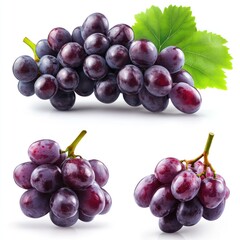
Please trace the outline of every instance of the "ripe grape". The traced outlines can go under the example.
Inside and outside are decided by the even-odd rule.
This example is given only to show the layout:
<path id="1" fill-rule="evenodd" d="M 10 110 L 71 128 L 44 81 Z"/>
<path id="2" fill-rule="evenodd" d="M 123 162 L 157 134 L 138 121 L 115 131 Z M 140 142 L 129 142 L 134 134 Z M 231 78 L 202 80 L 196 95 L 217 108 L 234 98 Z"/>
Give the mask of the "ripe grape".
<path id="1" fill-rule="evenodd" d="M 141 104 L 138 94 L 129 94 L 123 93 L 123 98 L 126 103 L 130 106 L 135 107 L 140 106 Z"/>
<path id="2" fill-rule="evenodd" d="M 27 82 L 19 81 L 18 84 L 18 90 L 22 95 L 27 96 L 31 96 L 35 94 L 34 86 L 35 82 L 36 81 Z"/>
<path id="3" fill-rule="evenodd" d="M 55 57 L 51 55 L 44 55 L 41 59 L 40 57 L 39 65 L 38 63 L 39 70 L 41 73 L 42 74 L 49 74 L 55 76 L 58 72 L 60 68 L 60 64 L 56 57 Z"/>
<path id="4" fill-rule="evenodd" d="M 187 71 L 183 69 L 179 70 L 178 72 L 171 74 L 172 80 L 174 85 L 174 83 L 184 82 L 188 84 L 193 87 L 194 87 L 194 81 L 190 73 Z"/>
<path id="5" fill-rule="evenodd" d="M 39 40 L 36 44 L 36 52 L 37 56 L 41 59 L 43 56 L 48 55 L 56 56 L 57 54 L 50 46 L 47 39 L 43 39 Z"/>
<path id="6" fill-rule="evenodd" d="M 75 42 L 76 42 L 82 46 L 84 45 L 84 41 L 81 34 L 81 26 L 78 26 L 74 28 L 72 32 L 72 41 Z"/>
<path id="7" fill-rule="evenodd" d="M 201 216 L 207 220 L 212 221 L 218 219 L 222 214 L 225 208 L 225 202 L 227 201 L 223 200 L 219 205 L 218 203 L 218 206 L 214 208 L 209 208 L 203 207 L 203 215 Z"/>
<path id="8" fill-rule="evenodd" d="M 69 227 L 75 224 L 78 220 L 78 214 L 77 212 L 74 216 L 67 218 L 63 218 L 57 217 L 51 210 L 49 214 L 49 215 L 52 222 L 53 223 L 57 226 L 62 227 Z"/>

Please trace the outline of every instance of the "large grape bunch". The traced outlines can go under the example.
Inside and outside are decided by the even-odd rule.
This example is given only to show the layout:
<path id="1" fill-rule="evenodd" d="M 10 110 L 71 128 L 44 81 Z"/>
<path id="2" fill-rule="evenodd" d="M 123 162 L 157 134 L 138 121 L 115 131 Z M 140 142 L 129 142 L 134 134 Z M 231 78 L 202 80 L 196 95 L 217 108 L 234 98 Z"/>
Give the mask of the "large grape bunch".
<path id="1" fill-rule="evenodd" d="M 102 13 L 93 13 L 86 18 L 82 25 L 75 28 L 71 33 L 63 27 L 57 27 L 51 30 L 46 39 L 42 39 L 35 44 L 25 37 L 24 42 L 28 44 L 33 50 L 35 54 L 35 59 L 28 55 L 24 55 L 17 58 L 13 64 L 13 74 L 18 80 L 18 91 L 25 96 L 30 96 L 35 95 L 41 99 L 46 100 L 50 100 L 51 105 L 58 110 L 69 110 L 74 106 L 76 99 L 76 94 L 83 97 L 89 96 L 94 92 L 95 97 L 101 102 L 107 104 L 115 102 L 121 93 L 125 102 L 130 106 L 134 107 L 142 105 L 146 109 L 152 112 L 160 112 L 166 109 L 169 103 L 169 98 L 177 109 L 184 113 L 192 114 L 198 111 L 201 105 L 202 100 L 199 92 L 194 86 L 194 81 L 190 73 L 183 69 L 185 61 L 184 52 L 176 46 L 169 46 L 158 52 L 154 44 L 150 41 L 146 39 L 142 39 L 138 40 L 134 39 L 134 33 L 132 28 L 126 24 L 118 24 L 110 28 L 108 20 Z"/>
<path id="2" fill-rule="evenodd" d="M 195 159 L 186 161 L 186 160 L 181 161 L 173 157 L 168 157 L 163 159 L 156 165 L 154 173 L 142 178 L 137 185 L 134 191 L 134 197 L 136 202 L 140 207 L 145 208 L 149 207 L 152 214 L 159 219 L 159 227 L 163 232 L 170 233 L 176 232 L 184 226 L 192 226 L 198 223 L 202 217 L 207 220 L 212 221 L 218 219 L 222 214 L 224 210 L 226 201 L 229 196 L 230 192 L 223 177 L 221 175 L 217 174 L 208 160 L 208 153 L 213 135 L 210 133 L 204 152 L 200 156 Z M 203 157 L 205 161 L 199 161 Z"/>
<path id="3" fill-rule="evenodd" d="M 28 151 L 29 161 L 20 164 L 14 169 L 13 176 L 16 184 L 20 187 L 27 190 L 22 195 L 20 199 L 20 206 L 23 213 L 30 218 L 39 218 L 49 213 L 49 217 L 54 224 L 60 227 L 69 227 L 73 225 L 79 220 L 86 222 L 92 221 L 98 215 L 106 214 L 111 209 L 112 201 L 110 194 L 104 189 L 109 177 L 109 171 L 105 164 L 99 160 L 95 159 L 87 160 L 79 156 L 74 154 L 75 147 L 87 131 L 82 131 L 73 143 L 64 151 L 61 150 L 59 144 L 53 140 L 49 139 L 44 139 L 36 141 L 29 146 Z"/>

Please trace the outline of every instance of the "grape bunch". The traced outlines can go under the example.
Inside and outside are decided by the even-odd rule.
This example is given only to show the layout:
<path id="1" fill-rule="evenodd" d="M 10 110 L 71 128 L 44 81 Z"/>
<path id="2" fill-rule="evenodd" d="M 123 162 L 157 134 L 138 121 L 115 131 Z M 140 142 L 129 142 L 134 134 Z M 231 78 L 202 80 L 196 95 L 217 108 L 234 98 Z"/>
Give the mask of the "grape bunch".
<path id="1" fill-rule="evenodd" d="M 96 159 L 87 160 L 78 155 L 73 154 L 76 146 L 83 136 L 85 135 L 86 131 L 82 131 L 72 144 L 64 151 L 61 150 L 59 144 L 53 140 L 49 139 L 45 139 L 39 140 L 31 144 L 28 149 L 28 154 L 30 161 L 19 164 L 14 170 L 13 175 L 14 180 L 17 185 L 26 190 L 22 195 L 20 199 L 20 206 L 23 213 L 30 218 L 39 218 L 49 213 L 50 218 L 53 223 L 60 227 L 69 227 L 73 225 L 79 220 L 86 222 L 92 221 L 98 214 L 104 215 L 110 210 L 112 203 L 111 195 L 103 188 L 107 183 L 109 176 L 108 170 L 104 163 Z"/>
<path id="2" fill-rule="evenodd" d="M 134 31 L 128 24 L 117 24 L 110 28 L 108 20 L 105 15 L 95 12 L 88 16 L 82 24 L 74 29 L 71 34 L 67 29 L 61 27 L 57 27 L 51 30 L 46 39 L 42 39 L 35 44 L 27 38 L 24 38 L 24 42 L 31 47 L 35 55 L 35 59 L 27 55 L 23 55 L 19 57 L 14 61 L 12 69 L 14 75 L 18 81 L 18 91 L 25 96 L 30 96 L 35 95 L 41 99 L 46 100 L 50 100 L 51 105 L 56 109 L 62 111 L 71 109 L 74 105 L 76 100 L 76 94 L 83 97 L 90 96 L 93 92 L 98 101 L 107 104 L 115 102 L 121 93 L 125 102 L 130 106 L 134 107 L 142 105 L 146 109 L 152 112 L 160 112 L 166 109 L 169 103 L 169 98 L 177 109 L 184 113 L 192 114 L 199 110 L 202 100 L 200 93 L 194 86 L 194 81 L 190 73 L 183 69 L 185 62 L 184 52 L 179 48 L 175 46 L 169 46 L 163 49 L 159 52 L 153 43 L 146 39 L 134 39 Z"/>
<path id="3" fill-rule="evenodd" d="M 207 220 L 212 221 L 218 219 L 222 214 L 224 210 L 226 201 L 229 196 L 230 192 L 223 177 L 215 172 L 208 159 L 208 154 L 213 136 L 213 134 L 210 134 L 204 151 L 200 156 L 192 160 L 186 160 L 180 161 L 173 157 L 168 157 L 163 159 L 156 165 L 154 173 L 147 176 L 140 180 L 134 191 L 134 197 L 136 202 L 140 207 L 145 208 L 149 207 L 152 214 L 159 219 L 159 227 L 163 232 L 170 233 L 176 232 L 184 226 L 192 226 L 198 223 L 202 217 Z M 199 161 L 203 157 L 205 161 Z"/>

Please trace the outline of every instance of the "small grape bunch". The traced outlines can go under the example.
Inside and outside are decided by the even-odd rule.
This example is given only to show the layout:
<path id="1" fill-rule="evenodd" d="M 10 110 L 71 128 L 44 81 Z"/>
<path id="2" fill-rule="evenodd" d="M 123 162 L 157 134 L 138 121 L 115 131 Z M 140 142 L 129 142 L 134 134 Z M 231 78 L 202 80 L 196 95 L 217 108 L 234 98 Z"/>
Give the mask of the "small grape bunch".
<path id="1" fill-rule="evenodd" d="M 140 180 L 134 191 L 134 197 L 136 202 L 140 207 L 145 208 L 149 207 L 152 214 L 159 219 L 159 227 L 163 232 L 170 233 L 176 232 L 184 226 L 192 226 L 198 223 L 202 217 L 207 220 L 212 221 L 218 219 L 222 214 L 224 210 L 226 201 L 230 194 L 230 191 L 223 177 L 216 173 L 208 159 L 209 151 L 214 134 L 210 133 L 203 153 L 198 157 L 192 160 L 183 160 L 181 161 L 172 157 L 168 157 L 161 160 L 156 166 L 154 174 L 149 175 Z M 200 161 L 201 157 L 205 160 Z"/>
<path id="2" fill-rule="evenodd" d="M 183 113 L 191 114 L 197 112 L 200 108 L 202 100 L 200 93 L 194 86 L 194 81 L 190 73 L 184 70 L 185 58 L 183 51 L 176 46 L 168 46 L 159 52 L 153 42 L 146 39 L 135 39 L 133 29 L 128 25 L 123 23 L 115 25 L 110 28 L 108 20 L 104 14 L 96 12 L 89 15 L 81 25 L 74 28 L 71 34 L 67 29 L 60 27 L 53 28 L 45 38 L 40 40 L 35 44 L 29 38 L 24 38 L 24 42 L 33 50 L 35 58 L 25 55 L 20 56 L 14 61 L 12 69 L 14 75 L 18 82 L 18 89 L 21 94 L 25 96 L 30 96 L 35 95 L 43 100 L 49 100 L 51 105 L 56 109 L 62 111 L 70 110 L 74 106 L 76 99 L 76 95 L 83 97 L 89 96 L 93 93 L 98 101 L 105 104 L 110 104 L 114 102 L 122 95 L 124 101 L 131 107 L 136 107 L 141 105 L 150 112 L 162 112 L 167 108 L 170 99 L 174 106 Z"/>
<path id="3" fill-rule="evenodd" d="M 73 225 L 79 220 L 86 222 L 92 221 L 96 215 L 106 213 L 111 209 L 112 201 L 110 194 L 103 188 L 108 181 L 109 175 L 108 169 L 104 163 L 96 159 L 87 160 L 74 153 L 76 147 L 79 142 L 86 133 L 86 131 L 82 131 L 74 141 L 63 152 L 60 148 L 59 144 L 53 140 L 47 139 L 42 139 L 31 144 L 28 149 L 28 155 L 31 161 L 25 162 L 19 165 L 14 169 L 13 176 L 15 183 L 20 187 L 27 190 L 22 195 L 20 199 L 20 206 L 23 213 L 30 218 L 39 218 L 49 213 L 51 221 L 56 225 L 62 227 L 68 227 Z"/>

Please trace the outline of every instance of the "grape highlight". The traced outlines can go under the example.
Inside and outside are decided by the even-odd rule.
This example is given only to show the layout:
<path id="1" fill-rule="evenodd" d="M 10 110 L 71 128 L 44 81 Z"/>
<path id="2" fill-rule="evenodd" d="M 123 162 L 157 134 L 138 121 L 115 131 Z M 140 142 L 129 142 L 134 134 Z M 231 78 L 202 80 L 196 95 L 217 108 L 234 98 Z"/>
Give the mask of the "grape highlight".
<path id="1" fill-rule="evenodd" d="M 209 161 L 208 156 L 213 137 L 213 133 L 210 133 L 208 137 L 206 145 L 202 154 L 196 158 L 191 160 L 178 160 L 177 158 L 169 157 L 162 159 L 155 168 L 154 174 L 146 175 L 136 186 L 134 192 L 134 198 L 137 205 L 143 208 L 149 207 L 151 213 L 159 219 L 158 225 L 161 231 L 168 233 L 173 233 L 178 231 L 184 226 L 192 226 L 198 223 L 202 217 L 207 220 L 211 221 L 216 220 L 222 215 L 226 205 L 226 201 L 230 195 L 230 191 L 223 177 L 218 174 L 217 175 L 215 170 Z"/>
<path id="2" fill-rule="evenodd" d="M 18 81 L 18 90 L 24 96 L 36 96 L 43 100 L 49 100 L 52 107 L 60 111 L 67 111 L 74 107 L 76 99 L 76 95 L 83 97 L 89 96 L 94 93 L 97 100 L 102 103 L 107 104 L 114 103 L 121 95 L 125 103 L 132 107 L 142 106 L 147 110 L 151 112 L 161 112 L 166 109 L 170 101 L 181 112 L 188 114 L 193 114 L 199 110 L 202 102 L 200 93 L 194 86 L 194 81 L 190 73 L 184 70 L 185 59 L 184 52 L 176 46 L 169 46 L 158 52 L 156 47 L 152 42 L 147 39 L 135 39 L 133 29 L 128 25 L 123 23 L 114 25 L 110 29 L 108 19 L 104 14 L 96 12 L 89 15 L 82 24 L 73 29 L 72 33 L 62 27 L 53 28 L 46 37 L 40 40 L 35 45 L 29 38 L 24 38 L 24 42 L 33 50 L 34 57 L 24 55 L 17 58 L 13 64 L 12 70 L 15 77 Z"/>
<path id="3" fill-rule="evenodd" d="M 75 153 L 75 148 L 86 133 L 86 131 L 82 131 L 74 141 L 65 150 L 61 150 L 59 144 L 53 140 L 47 139 L 38 140 L 30 145 L 28 149 L 28 153 L 30 161 L 19 164 L 13 171 L 13 179 L 18 186 L 26 190 L 22 195 L 20 199 L 20 208 L 25 215 L 31 218 L 39 218 L 48 214 L 52 223 L 60 227 L 69 227 L 75 224 L 78 220 L 86 222 L 92 221 L 99 214 L 104 215 L 110 210 L 112 203 L 112 199 L 109 193 L 104 189 L 109 179 L 109 171 L 105 164 L 99 160 L 95 159 L 87 160 Z"/>

